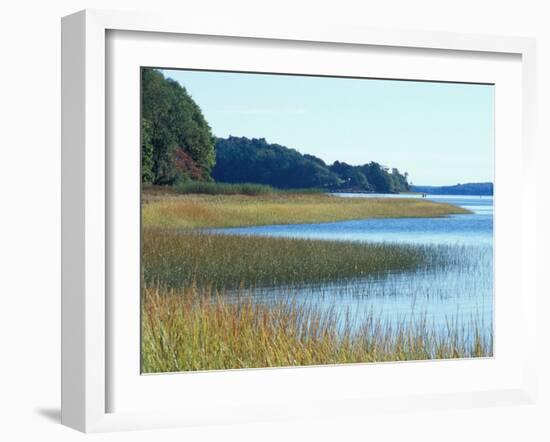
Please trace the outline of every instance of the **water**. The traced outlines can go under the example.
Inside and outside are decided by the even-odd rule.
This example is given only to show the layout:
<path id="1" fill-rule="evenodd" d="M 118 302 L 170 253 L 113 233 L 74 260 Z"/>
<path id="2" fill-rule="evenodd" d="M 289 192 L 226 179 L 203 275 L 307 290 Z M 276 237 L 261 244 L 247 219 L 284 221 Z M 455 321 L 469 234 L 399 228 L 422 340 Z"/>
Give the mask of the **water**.
<path id="1" fill-rule="evenodd" d="M 472 210 L 472 214 L 430 218 L 375 219 L 312 224 L 259 226 L 242 228 L 218 229 L 219 234 L 252 235 L 368 242 L 385 242 L 424 245 L 444 245 L 456 264 L 440 268 L 387 275 L 381 277 L 349 281 L 345 283 L 295 287 L 291 288 L 293 299 L 303 303 L 311 303 L 321 309 L 334 309 L 343 317 L 354 317 L 359 324 L 362 316 L 370 315 L 386 323 L 409 322 L 414 323 L 423 321 L 442 334 L 446 333 L 451 325 L 467 331 L 474 321 L 484 330 L 484 338 L 490 341 L 492 333 L 493 301 L 493 197 L 450 196 L 428 196 L 427 199 L 454 204 Z M 255 291 L 253 296 L 260 302 L 279 301 L 282 295 L 280 289 L 264 289 Z M 367 198 L 386 195 L 364 194 L 341 194 L 337 196 Z M 420 196 L 407 195 L 413 199 Z"/>
<path id="2" fill-rule="evenodd" d="M 311 224 L 278 225 L 217 229 L 219 233 L 249 235 L 288 237 L 333 240 L 404 243 L 411 244 L 453 244 L 476 245 L 481 244 L 492 245 L 493 225 L 493 199 L 487 197 L 481 198 L 442 196 L 427 197 L 435 201 L 446 202 L 466 208 L 475 212 L 470 215 L 454 215 L 437 218 L 411 218 L 358 220 Z M 370 194 L 338 194 L 339 196 L 364 197 L 388 197 L 384 195 Z"/>

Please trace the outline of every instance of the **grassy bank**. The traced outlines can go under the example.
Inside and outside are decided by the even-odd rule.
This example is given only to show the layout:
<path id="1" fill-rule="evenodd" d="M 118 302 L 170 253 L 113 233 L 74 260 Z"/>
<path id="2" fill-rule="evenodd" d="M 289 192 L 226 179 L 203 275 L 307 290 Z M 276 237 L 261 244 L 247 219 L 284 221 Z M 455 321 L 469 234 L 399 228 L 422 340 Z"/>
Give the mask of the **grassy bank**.
<path id="1" fill-rule="evenodd" d="M 358 328 L 352 328 L 350 319 L 342 321 L 334 310 L 321 311 L 312 306 L 281 302 L 271 305 L 254 304 L 251 300 L 238 303 L 227 303 L 223 295 L 193 288 L 161 294 L 156 288 L 146 287 L 143 292 L 142 347 L 142 372 L 158 372 L 330 364 L 492 356 L 492 344 L 483 340 L 481 327 L 474 323 L 468 332 L 458 327 L 441 335 L 421 321 L 413 324 L 405 321 L 394 324 L 383 323 L 370 316 L 365 317 Z"/>
<path id="2" fill-rule="evenodd" d="M 218 195 L 177 194 L 175 190 L 164 191 L 157 189 L 143 193 L 142 216 L 143 227 L 155 226 L 169 228 L 214 228 L 280 224 L 295 224 L 329 222 L 358 219 L 379 218 L 424 217 L 438 217 L 453 214 L 469 213 L 469 211 L 453 205 L 428 201 L 424 199 L 374 198 L 345 198 L 323 194 L 307 193 L 268 193 L 251 196 L 238 194 Z"/>
<path id="3" fill-rule="evenodd" d="M 260 195 L 272 194 L 277 192 L 277 190 L 271 186 L 251 183 L 234 184 L 228 183 L 202 182 L 195 182 L 191 181 L 182 183 L 176 186 L 176 192 L 179 194 L 197 194 L 220 195 L 247 195 L 251 196 Z"/>
<path id="4" fill-rule="evenodd" d="M 216 235 L 189 231 L 176 231 L 172 229 L 145 228 L 142 235 L 143 280 L 149 284 L 160 284 L 167 287 L 183 287 L 195 284 L 201 287 L 210 287 L 232 289 L 240 287 L 269 286 L 330 282 L 391 272 L 400 272 L 415 269 L 428 263 L 436 249 L 394 244 L 369 244 L 316 240 L 249 236 Z"/>

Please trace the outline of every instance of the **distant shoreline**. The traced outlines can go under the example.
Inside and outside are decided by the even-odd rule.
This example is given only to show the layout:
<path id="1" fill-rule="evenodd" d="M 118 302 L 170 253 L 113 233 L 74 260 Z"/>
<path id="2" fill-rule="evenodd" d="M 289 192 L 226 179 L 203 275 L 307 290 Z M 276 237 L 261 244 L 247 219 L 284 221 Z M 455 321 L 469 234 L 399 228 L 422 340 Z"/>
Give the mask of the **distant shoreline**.
<path id="1" fill-rule="evenodd" d="M 410 187 L 413 192 L 423 193 L 435 195 L 460 195 L 483 196 L 492 196 L 494 192 L 494 186 L 492 182 L 484 182 L 482 183 L 469 183 L 446 186 L 429 186 L 411 185 Z"/>

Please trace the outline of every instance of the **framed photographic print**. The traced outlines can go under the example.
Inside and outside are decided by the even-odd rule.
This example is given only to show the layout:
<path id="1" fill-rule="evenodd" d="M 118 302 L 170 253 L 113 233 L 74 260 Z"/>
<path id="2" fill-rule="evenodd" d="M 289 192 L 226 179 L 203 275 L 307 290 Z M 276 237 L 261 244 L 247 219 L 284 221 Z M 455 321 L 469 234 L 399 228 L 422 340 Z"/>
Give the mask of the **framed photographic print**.
<path id="1" fill-rule="evenodd" d="M 518 177 L 529 175 L 534 159 L 534 43 L 531 39 L 328 27 L 299 29 L 197 21 L 183 25 L 167 17 L 88 10 L 63 19 L 63 239 L 62 423 L 83 431 L 211 424 L 414 409 L 492 405 L 531 402 L 534 392 L 533 342 L 536 290 L 534 283 L 534 193 L 518 185 Z"/>
<path id="2" fill-rule="evenodd" d="M 435 359 L 493 357 L 493 214 L 494 84 L 483 84 L 173 69 L 141 67 L 141 276 L 141 372 L 153 373 Z M 285 146 L 311 146 L 305 154 Z M 398 165 L 415 173 L 400 172 Z M 413 180 L 432 186 L 413 185 Z"/>

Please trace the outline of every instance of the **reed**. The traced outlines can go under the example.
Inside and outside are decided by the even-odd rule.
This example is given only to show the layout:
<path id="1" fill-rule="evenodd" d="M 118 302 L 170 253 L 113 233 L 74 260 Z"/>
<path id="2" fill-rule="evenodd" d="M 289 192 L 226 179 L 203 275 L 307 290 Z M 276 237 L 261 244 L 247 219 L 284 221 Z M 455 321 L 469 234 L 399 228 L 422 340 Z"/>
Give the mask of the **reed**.
<path id="1" fill-rule="evenodd" d="M 157 286 L 145 286 L 142 295 L 142 371 L 146 373 L 203 370 L 374 362 L 479 357 L 492 356 L 492 338 L 478 322 L 472 321 L 471 328 L 451 327 L 443 333 L 424 321 L 403 321 L 391 323 L 383 322 L 370 315 L 357 319 L 337 314 L 335 309 L 321 310 L 313 305 L 283 300 L 269 304 L 257 303 L 250 297 L 240 302 L 230 302 L 223 292 L 193 287 L 164 291 Z"/>
<path id="2" fill-rule="evenodd" d="M 394 244 L 355 243 L 351 242 L 251 236 L 224 235 L 168 229 L 145 228 L 142 232 L 142 268 L 144 280 L 147 284 L 158 284 L 173 288 L 195 285 L 202 287 L 233 289 L 241 287 L 275 286 L 332 282 L 415 270 L 441 260 L 442 248 Z"/>
<path id="3" fill-rule="evenodd" d="M 158 189 L 151 191 L 145 188 L 142 199 L 142 224 L 146 227 L 183 228 L 214 228 L 284 224 L 296 224 L 330 222 L 359 219 L 380 218 L 425 217 L 438 217 L 454 214 L 470 213 L 468 210 L 449 204 L 429 201 L 424 199 L 408 198 L 345 198 L 319 193 L 270 192 L 251 195 L 234 194 L 220 195 L 190 194 L 177 194 L 173 188 L 164 192 Z"/>

